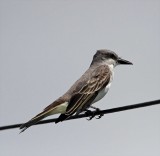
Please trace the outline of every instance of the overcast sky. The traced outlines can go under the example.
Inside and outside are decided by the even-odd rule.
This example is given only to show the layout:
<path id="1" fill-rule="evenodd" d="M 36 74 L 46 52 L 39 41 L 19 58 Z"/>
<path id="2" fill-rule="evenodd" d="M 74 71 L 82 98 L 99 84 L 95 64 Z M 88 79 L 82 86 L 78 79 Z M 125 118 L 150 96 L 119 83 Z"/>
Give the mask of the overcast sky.
<path id="1" fill-rule="evenodd" d="M 134 66 L 120 66 L 116 67 L 114 80 L 110 90 L 106 97 L 95 105 L 103 110 L 105 109 L 142 102 L 159 99 L 160 93 L 160 0 L 154 0 L 80 0 L 0 0 L 0 106 L 0 126 L 25 122 L 38 113 L 44 108 L 64 93 L 81 75 L 88 67 L 96 50 L 106 48 L 114 51 L 121 57 L 134 63 Z M 160 106 L 154 106 L 145 108 L 110 114 L 106 115 L 99 120 L 94 119 L 90 121 L 82 119 L 68 121 L 55 125 L 54 123 L 36 126 L 33 126 L 23 133 L 19 135 L 19 129 L 8 130 L 0 132 L 0 155 L 3 156 L 53 155 L 62 156 L 66 155 L 73 156 L 143 156 L 160 156 Z"/>

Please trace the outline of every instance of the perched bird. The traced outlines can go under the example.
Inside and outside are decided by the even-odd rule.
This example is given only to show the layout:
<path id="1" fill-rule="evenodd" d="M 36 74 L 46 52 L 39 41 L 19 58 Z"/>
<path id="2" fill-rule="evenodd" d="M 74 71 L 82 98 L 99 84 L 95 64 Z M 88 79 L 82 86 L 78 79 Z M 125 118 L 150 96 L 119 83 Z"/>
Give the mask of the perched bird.
<path id="1" fill-rule="evenodd" d="M 103 49 L 102 50 L 98 50 L 94 56 L 89 68 L 88 69 L 72 86 L 64 95 L 60 97 L 51 104 L 48 106 L 40 113 L 27 122 L 23 124 L 20 126 L 21 132 L 25 131 L 26 129 L 46 117 L 50 115 L 61 113 L 61 114 L 55 123 L 57 123 L 64 120 L 68 118 L 74 114 L 78 114 L 84 111 L 87 111 L 90 107 L 98 110 L 99 109 L 92 106 L 90 106 L 94 103 L 98 101 L 104 97 L 110 88 L 113 77 L 114 72 L 113 71 L 115 66 L 123 64 L 126 65 L 132 65 L 132 63 L 119 57 L 118 56 L 115 52 L 109 50 Z"/>

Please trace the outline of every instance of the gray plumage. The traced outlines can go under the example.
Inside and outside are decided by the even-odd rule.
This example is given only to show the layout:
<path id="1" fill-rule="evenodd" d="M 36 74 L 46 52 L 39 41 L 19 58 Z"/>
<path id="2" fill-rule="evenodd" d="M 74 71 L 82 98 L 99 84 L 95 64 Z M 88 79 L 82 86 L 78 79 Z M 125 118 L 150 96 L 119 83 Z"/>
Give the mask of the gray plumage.
<path id="1" fill-rule="evenodd" d="M 44 110 L 29 121 L 26 123 L 22 124 L 20 128 L 22 132 L 32 125 L 36 123 L 46 117 L 53 114 L 62 113 L 59 117 L 56 122 L 57 123 L 66 119 L 75 113 L 78 114 L 84 111 L 90 107 L 93 103 L 99 100 L 104 97 L 104 96 L 108 91 L 110 87 L 113 77 L 113 69 L 116 65 L 121 64 L 133 64 L 130 62 L 122 59 L 118 57 L 118 55 L 112 51 L 108 50 L 98 50 L 94 56 L 90 66 L 88 70 L 78 79 L 66 93 L 44 109 Z"/>

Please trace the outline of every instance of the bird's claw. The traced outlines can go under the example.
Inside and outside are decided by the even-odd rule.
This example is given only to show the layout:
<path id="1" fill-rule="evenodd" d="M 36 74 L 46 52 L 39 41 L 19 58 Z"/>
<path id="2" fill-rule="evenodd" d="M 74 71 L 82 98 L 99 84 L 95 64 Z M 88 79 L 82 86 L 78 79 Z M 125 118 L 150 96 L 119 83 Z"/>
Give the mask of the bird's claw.
<path id="1" fill-rule="evenodd" d="M 103 118 L 101 117 L 105 115 L 104 114 L 100 114 L 97 118 L 95 117 L 97 119 Z"/>
<path id="2" fill-rule="evenodd" d="M 86 114 L 90 116 L 87 120 L 89 121 L 93 119 L 95 117 L 96 119 L 99 119 L 105 114 L 102 114 L 98 115 L 98 117 L 96 118 L 95 115 L 96 117 L 95 113 L 96 115 L 96 113 L 89 110 L 88 111 L 87 109 Z M 98 108 L 96 108 L 96 112 L 99 112 L 101 110 Z"/>
<path id="3" fill-rule="evenodd" d="M 90 119 L 86 119 L 89 121 L 92 120 L 95 116 L 96 115 L 93 115 L 88 118 Z"/>
<path id="4" fill-rule="evenodd" d="M 91 110 L 86 110 L 86 115 L 91 116 L 87 119 L 88 121 L 93 119 L 95 117 L 94 112 L 90 111 Z"/>

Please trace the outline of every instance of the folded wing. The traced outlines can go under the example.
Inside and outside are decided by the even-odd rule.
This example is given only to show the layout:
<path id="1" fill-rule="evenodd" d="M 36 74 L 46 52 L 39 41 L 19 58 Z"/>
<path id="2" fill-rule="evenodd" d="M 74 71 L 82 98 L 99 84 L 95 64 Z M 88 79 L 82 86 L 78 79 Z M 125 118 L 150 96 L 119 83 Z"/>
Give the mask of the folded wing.
<path id="1" fill-rule="evenodd" d="M 100 66 L 91 72 L 87 79 L 84 83 L 82 87 L 79 91 L 74 94 L 69 102 L 68 106 L 65 113 L 60 115 L 56 122 L 57 123 L 64 120 L 69 117 L 75 113 L 80 113 L 85 110 L 85 108 L 89 107 L 92 102 L 96 97 L 99 91 L 102 89 L 109 83 L 110 79 L 110 71 L 108 67 L 109 66 L 102 65 Z"/>

